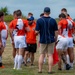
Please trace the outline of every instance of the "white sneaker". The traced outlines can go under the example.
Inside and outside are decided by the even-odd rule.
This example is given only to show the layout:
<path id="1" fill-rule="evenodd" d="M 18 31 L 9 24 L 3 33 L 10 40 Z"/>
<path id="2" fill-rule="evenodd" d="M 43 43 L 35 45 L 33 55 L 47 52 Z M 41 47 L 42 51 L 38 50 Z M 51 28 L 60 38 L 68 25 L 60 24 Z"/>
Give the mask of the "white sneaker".
<path id="1" fill-rule="evenodd" d="M 16 70 L 16 68 L 13 68 L 13 70 Z"/>
<path id="2" fill-rule="evenodd" d="M 17 68 L 17 70 L 22 70 L 22 68 Z"/>
<path id="3" fill-rule="evenodd" d="M 69 68 L 72 70 L 73 70 L 73 67 Z"/>
<path id="4" fill-rule="evenodd" d="M 31 59 L 29 58 L 28 57 L 27 62 L 31 62 Z"/>
<path id="5" fill-rule="evenodd" d="M 66 65 L 67 64 L 63 63 L 63 70 L 66 70 Z"/>

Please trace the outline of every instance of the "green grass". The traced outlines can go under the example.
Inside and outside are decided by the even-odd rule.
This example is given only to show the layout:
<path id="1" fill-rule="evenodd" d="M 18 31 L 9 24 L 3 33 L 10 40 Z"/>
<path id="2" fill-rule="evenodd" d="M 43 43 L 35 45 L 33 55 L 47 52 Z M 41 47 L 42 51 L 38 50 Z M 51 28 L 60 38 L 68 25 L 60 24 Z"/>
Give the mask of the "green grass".
<path id="1" fill-rule="evenodd" d="M 3 63 L 5 67 L 4 69 L 0 69 L 0 75 L 50 75 L 46 72 L 48 72 L 48 65 L 46 61 L 46 64 L 43 65 L 43 73 L 42 74 L 38 74 L 38 64 L 39 52 L 39 48 L 37 49 L 37 53 L 35 55 L 35 61 L 34 62 L 35 66 L 34 67 L 30 66 L 30 65 L 29 63 L 27 67 L 25 67 L 22 63 L 22 70 L 17 71 L 19 70 L 13 70 L 13 64 L 14 66 L 13 62 L 12 51 L 12 47 L 10 41 L 10 40 L 8 37 L 7 44 L 7 45 L 3 54 Z M 56 64 L 53 68 L 53 70 L 55 73 L 51 75 L 75 75 L 75 66 L 74 64 L 74 69 L 73 70 L 65 71 L 67 70 L 59 71 L 57 70 L 57 66 Z"/>

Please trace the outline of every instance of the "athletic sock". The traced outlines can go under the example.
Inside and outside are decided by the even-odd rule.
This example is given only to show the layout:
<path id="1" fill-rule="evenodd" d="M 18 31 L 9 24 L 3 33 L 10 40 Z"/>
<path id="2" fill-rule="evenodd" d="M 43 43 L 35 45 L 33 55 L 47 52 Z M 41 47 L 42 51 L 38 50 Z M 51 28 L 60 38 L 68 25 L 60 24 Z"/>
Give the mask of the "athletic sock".
<path id="1" fill-rule="evenodd" d="M 73 68 L 73 63 L 70 63 L 71 68 Z"/>
<path id="2" fill-rule="evenodd" d="M 70 61 L 68 53 L 66 56 L 67 60 L 67 62 L 70 66 Z"/>
<path id="3" fill-rule="evenodd" d="M 46 63 L 46 58 L 44 58 L 44 63 Z"/>
<path id="4" fill-rule="evenodd" d="M 24 63 L 24 58 L 22 58 L 22 63 Z"/>
<path id="5" fill-rule="evenodd" d="M 16 54 L 14 61 L 14 68 L 16 68 L 18 63 L 18 55 Z"/>
<path id="6" fill-rule="evenodd" d="M 64 62 L 63 64 L 63 68 L 65 71 L 66 67 L 66 64 Z"/>
<path id="7" fill-rule="evenodd" d="M 19 55 L 18 58 L 18 68 L 16 69 L 21 69 L 22 59 L 22 55 Z"/>
<path id="8" fill-rule="evenodd" d="M 31 62 L 31 59 L 29 58 L 28 57 L 27 62 Z"/>

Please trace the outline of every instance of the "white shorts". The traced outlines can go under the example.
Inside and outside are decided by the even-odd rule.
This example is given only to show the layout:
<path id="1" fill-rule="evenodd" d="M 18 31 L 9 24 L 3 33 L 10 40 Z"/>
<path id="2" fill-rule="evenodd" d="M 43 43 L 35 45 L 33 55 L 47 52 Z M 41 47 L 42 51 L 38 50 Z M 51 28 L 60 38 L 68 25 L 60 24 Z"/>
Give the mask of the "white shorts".
<path id="1" fill-rule="evenodd" d="M 2 38 L 2 43 L 3 47 L 6 47 L 6 39 L 4 38 Z"/>
<path id="2" fill-rule="evenodd" d="M 14 40 L 15 48 L 26 48 L 27 46 L 25 36 L 14 36 Z"/>
<path id="3" fill-rule="evenodd" d="M 74 45 L 73 41 L 73 37 L 67 37 L 68 43 L 68 47 L 73 47 Z"/>
<path id="4" fill-rule="evenodd" d="M 67 38 L 62 37 L 58 39 L 59 41 L 56 46 L 57 51 L 59 49 L 60 50 L 64 50 L 62 51 L 67 50 L 68 46 L 68 42 Z"/>

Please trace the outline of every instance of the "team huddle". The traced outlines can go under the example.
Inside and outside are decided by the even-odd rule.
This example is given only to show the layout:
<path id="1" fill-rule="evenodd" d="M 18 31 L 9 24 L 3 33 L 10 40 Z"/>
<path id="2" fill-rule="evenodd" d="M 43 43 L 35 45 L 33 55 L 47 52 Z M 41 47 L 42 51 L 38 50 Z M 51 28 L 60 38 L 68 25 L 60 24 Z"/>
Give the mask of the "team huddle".
<path id="1" fill-rule="evenodd" d="M 54 48 L 56 48 L 56 51 L 57 49 L 59 59 L 58 64 L 58 70 L 62 70 L 62 62 L 63 60 L 64 68 L 64 69 L 68 70 L 73 69 L 74 59 L 74 45 L 75 29 L 75 24 L 74 22 L 68 13 L 66 8 L 62 8 L 61 11 L 61 13 L 59 15 L 59 20 L 58 25 L 56 21 L 56 20 L 49 16 L 50 14 L 50 9 L 49 7 L 45 7 L 44 10 L 45 11 L 41 14 L 39 19 L 35 22 L 34 18 L 32 13 L 28 13 L 28 15 L 27 19 L 23 19 L 22 17 L 22 13 L 21 10 L 17 10 L 13 12 L 13 15 L 14 19 L 10 22 L 8 26 L 6 24 L 4 21 L 4 13 L 2 12 L 0 12 L 0 68 L 4 68 L 3 64 L 2 63 L 2 55 L 6 45 L 6 41 L 8 37 L 8 32 L 9 30 L 11 44 L 12 44 L 13 51 L 14 67 L 13 69 L 21 70 L 22 68 L 21 69 L 22 62 L 26 67 L 27 65 L 28 60 L 31 64 L 32 67 L 34 64 L 34 60 L 35 58 L 34 53 L 35 55 L 37 48 L 37 44 L 36 37 L 37 35 L 39 39 L 38 41 L 40 44 L 40 54 L 38 64 L 39 68 L 38 73 L 42 73 L 42 69 L 44 60 L 46 56 L 47 53 L 48 61 L 48 73 L 50 74 L 54 73 L 52 72 L 53 60 L 53 56 L 52 56 L 54 52 Z"/>

